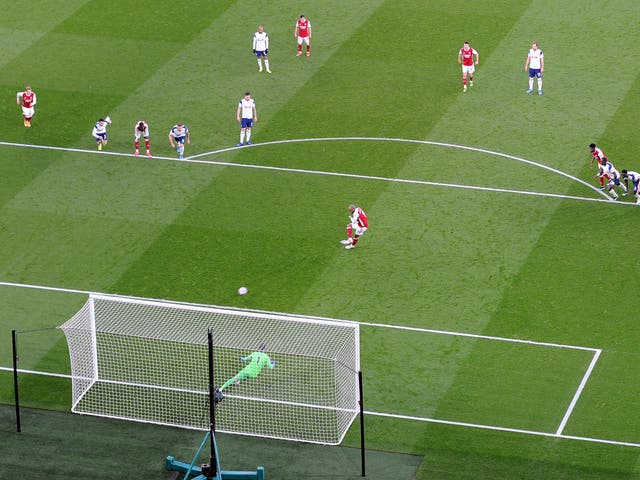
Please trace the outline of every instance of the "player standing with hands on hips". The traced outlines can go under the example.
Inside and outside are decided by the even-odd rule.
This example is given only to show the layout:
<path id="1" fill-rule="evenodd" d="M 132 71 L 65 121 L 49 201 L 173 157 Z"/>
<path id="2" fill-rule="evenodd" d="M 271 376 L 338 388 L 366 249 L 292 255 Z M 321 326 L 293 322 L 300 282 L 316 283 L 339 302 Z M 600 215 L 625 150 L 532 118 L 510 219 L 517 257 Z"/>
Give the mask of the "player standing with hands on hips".
<path id="1" fill-rule="evenodd" d="M 252 44 L 253 52 L 256 56 L 259 69 L 259 73 L 263 71 L 262 62 L 263 57 L 266 70 L 266 72 L 270 74 L 271 72 L 269 65 L 268 55 L 269 43 L 269 36 L 264 30 L 263 26 L 260 25 L 257 32 L 254 33 L 253 42 Z"/>
<path id="2" fill-rule="evenodd" d="M 242 146 L 246 135 L 246 145 L 251 145 L 251 136 L 252 122 L 257 122 L 257 112 L 255 102 L 251 96 L 250 92 L 246 91 L 244 97 L 240 101 L 237 108 L 237 121 L 241 124 L 240 135 L 240 142 L 235 146 L 240 147 Z"/>
<path id="3" fill-rule="evenodd" d="M 296 22 L 294 32 L 294 36 L 297 40 L 298 46 L 298 50 L 296 56 L 302 56 L 302 49 L 303 41 L 306 45 L 306 56 L 309 57 L 310 55 L 310 39 L 312 35 L 310 22 L 303 13 Z"/>

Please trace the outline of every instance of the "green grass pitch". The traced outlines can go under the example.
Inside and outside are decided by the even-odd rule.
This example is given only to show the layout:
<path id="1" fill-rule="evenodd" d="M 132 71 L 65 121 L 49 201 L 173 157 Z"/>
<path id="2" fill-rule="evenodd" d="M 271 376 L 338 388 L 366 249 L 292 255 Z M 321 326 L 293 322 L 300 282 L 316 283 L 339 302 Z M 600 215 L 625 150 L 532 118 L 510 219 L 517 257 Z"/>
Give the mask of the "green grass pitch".
<path id="1" fill-rule="evenodd" d="M 640 8 L 635 1 L 530 0 L 457 2 L 439 0 L 209 1 L 132 3 L 122 0 L 39 0 L 5 5 L 0 20 L 0 158 L 0 367 L 11 367 L 10 330 L 54 327 L 66 321 L 87 298 L 71 291 L 93 291 L 362 321 L 361 337 L 368 447 L 372 458 L 369 478 L 466 479 L 640 479 L 640 317 L 636 310 L 640 256 L 637 235 L 640 213 L 631 195 L 614 204 L 596 190 L 586 145 L 597 142 L 619 169 L 639 171 L 640 65 L 634 58 Z M 64 379 L 22 375 L 23 405 L 40 409 L 27 411 L 24 434 L 13 434 L 11 375 L 0 369 L 0 479 L 25 476 L 114 478 L 115 462 L 100 457 L 110 446 L 144 464 L 143 478 L 165 478 L 163 454 L 186 455 L 199 440 L 194 433 L 61 414 L 70 409 L 70 387 Z M 359 429 L 354 423 L 341 448 L 321 448 L 251 438 L 252 461 L 265 465 L 268 478 L 317 478 L 321 463 L 334 465 L 325 478 L 358 478 Z M 66 343 L 58 330 L 21 335 L 21 369 L 69 373 Z M 256 100 L 259 120 L 253 127 L 254 147 L 237 149 L 236 105 L 247 89 Z M 341 247 L 349 202 L 364 207 L 372 227 L 352 252 Z M 545 53 L 544 95 L 526 95 L 525 55 L 535 40 Z M 481 56 L 473 87 L 463 94 L 457 51 L 467 39 Z M 260 23 L 270 35 L 271 74 L 258 73 L 250 39 Z M 302 12 L 313 22 L 312 56 L 295 57 L 294 21 Z M 32 128 L 25 128 L 14 95 L 29 84 L 39 96 Z M 149 121 L 153 158 L 133 157 L 133 127 L 140 118 Z M 167 132 L 179 120 L 193 133 L 182 163 L 168 145 Z M 111 115 L 110 144 L 99 153 L 89 132 L 97 118 Z M 237 469 L 254 468 L 232 453 L 243 445 L 225 437 L 221 441 L 222 452 Z M 70 292 L 27 289 L 6 283 L 55 287 Z M 244 297 L 235 292 L 243 285 L 250 289 Z"/>

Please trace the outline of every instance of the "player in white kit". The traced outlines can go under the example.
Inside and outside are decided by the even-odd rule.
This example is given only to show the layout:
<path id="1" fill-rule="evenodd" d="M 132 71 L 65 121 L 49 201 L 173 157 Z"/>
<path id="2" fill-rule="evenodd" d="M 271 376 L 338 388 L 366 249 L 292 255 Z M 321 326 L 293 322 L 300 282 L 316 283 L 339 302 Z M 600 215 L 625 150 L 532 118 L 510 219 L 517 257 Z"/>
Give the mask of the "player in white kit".
<path id="1" fill-rule="evenodd" d="M 258 27 L 258 31 L 254 33 L 252 47 L 257 59 L 258 66 L 259 72 L 263 71 L 262 61 L 264 58 L 264 63 L 267 73 L 271 73 L 268 56 L 269 42 L 269 38 L 268 34 L 264 30 L 262 25 Z"/>

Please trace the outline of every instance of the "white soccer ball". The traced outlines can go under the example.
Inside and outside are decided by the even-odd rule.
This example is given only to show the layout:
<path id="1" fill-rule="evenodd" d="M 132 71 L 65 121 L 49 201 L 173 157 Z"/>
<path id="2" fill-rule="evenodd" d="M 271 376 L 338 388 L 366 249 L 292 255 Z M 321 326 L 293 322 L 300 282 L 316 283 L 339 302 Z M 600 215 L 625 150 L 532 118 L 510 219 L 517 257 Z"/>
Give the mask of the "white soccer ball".
<path id="1" fill-rule="evenodd" d="M 248 289 L 247 288 L 243 286 L 238 289 L 238 294 L 240 295 L 244 295 L 248 293 Z"/>

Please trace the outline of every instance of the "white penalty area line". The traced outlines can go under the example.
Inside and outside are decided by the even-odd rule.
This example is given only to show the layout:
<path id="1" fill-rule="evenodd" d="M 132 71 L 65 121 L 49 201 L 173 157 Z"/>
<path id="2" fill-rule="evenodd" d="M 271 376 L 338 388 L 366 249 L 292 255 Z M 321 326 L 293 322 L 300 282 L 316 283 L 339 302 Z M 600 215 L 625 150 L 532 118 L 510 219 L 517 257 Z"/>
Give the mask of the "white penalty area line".
<path id="1" fill-rule="evenodd" d="M 0 141 L 0 145 L 4 146 L 24 148 L 47 150 L 67 152 L 114 156 L 131 157 L 135 157 L 135 155 L 121 152 L 102 151 L 64 147 L 50 146 L 9 142 Z M 171 160 L 177 160 L 170 157 L 153 156 L 152 159 Z M 146 155 L 144 155 L 139 157 L 146 159 Z"/>
<path id="2" fill-rule="evenodd" d="M 595 202 L 616 203 L 622 205 L 637 205 L 630 202 L 615 202 L 606 194 L 579 178 L 548 166 L 519 157 L 485 149 L 454 144 L 438 142 L 397 138 L 355 137 L 330 137 L 326 138 L 291 139 L 266 142 L 244 147 L 230 147 L 194 155 L 179 160 L 173 157 L 153 156 L 152 159 L 165 161 L 233 167 L 292 173 L 318 175 L 406 184 L 420 185 L 514 194 L 563 199 Z M 325 141 L 364 141 L 397 142 L 439 146 L 471 151 L 502 157 L 535 166 L 565 177 L 581 184 L 592 190 L 603 198 L 597 198 L 509 189 L 407 179 L 315 170 L 230 162 L 226 162 L 207 160 L 201 160 L 202 157 L 266 146 L 294 143 L 313 142 L 323 142 Z M 127 157 L 133 157 L 133 154 L 125 153 L 40 145 L 26 144 L 0 141 L 0 145 L 13 147 L 28 148 L 91 154 Z"/>

